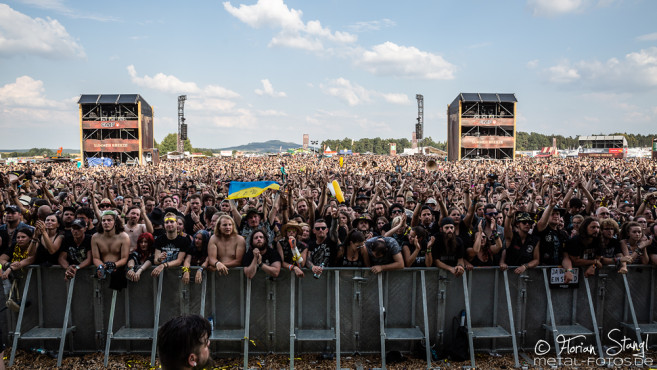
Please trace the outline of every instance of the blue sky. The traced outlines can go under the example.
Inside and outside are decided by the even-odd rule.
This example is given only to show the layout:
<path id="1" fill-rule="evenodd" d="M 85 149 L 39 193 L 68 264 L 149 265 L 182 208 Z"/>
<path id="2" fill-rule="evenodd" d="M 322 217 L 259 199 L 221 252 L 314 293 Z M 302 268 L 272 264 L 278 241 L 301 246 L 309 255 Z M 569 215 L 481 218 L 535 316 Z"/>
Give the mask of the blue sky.
<path id="1" fill-rule="evenodd" d="M 60 147 L 79 148 L 77 100 L 80 94 L 140 93 L 155 109 L 155 140 L 177 130 L 177 95 L 187 94 L 185 110 L 190 138 L 194 147 L 218 148 L 274 139 L 301 143 L 304 132 L 314 140 L 372 137 L 410 137 L 417 115 L 416 94 L 424 94 L 425 134 L 439 141 L 446 138 L 446 106 L 461 92 L 492 92 L 515 93 L 518 100 L 518 131 L 571 135 L 619 132 L 657 134 L 657 1 L 638 0 L 415 1 L 409 2 L 336 0 L 326 1 L 250 0 L 169 2 L 165 1 L 98 1 L 24 0 L 0 4 L 0 148 Z"/>

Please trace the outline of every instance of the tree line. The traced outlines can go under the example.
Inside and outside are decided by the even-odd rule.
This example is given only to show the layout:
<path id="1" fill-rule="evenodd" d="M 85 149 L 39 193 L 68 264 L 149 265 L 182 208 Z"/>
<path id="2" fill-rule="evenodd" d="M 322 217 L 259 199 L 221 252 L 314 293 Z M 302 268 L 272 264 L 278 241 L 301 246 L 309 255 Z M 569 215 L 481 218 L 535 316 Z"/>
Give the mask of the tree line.
<path id="1" fill-rule="evenodd" d="M 377 137 L 375 138 L 364 138 L 357 140 L 353 140 L 349 138 L 328 140 L 324 140 L 321 144 L 322 148 L 328 146 L 332 150 L 351 150 L 358 153 L 388 154 L 390 149 L 389 143 L 396 143 L 396 149 L 397 153 L 402 153 L 405 148 L 411 148 L 411 141 L 406 138 L 398 139 L 391 138 L 383 139 Z M 557 149 L 577 149 L 579 145 L 578 140 L 578 136 L 546 135 L 533 132 L 528 133 L 519 131 L 516 134 L 516 150 L 523 151 L 540 150 L 544 147 L 552 147 L 552 138 L 556 138 Z M 620 135 L 625 136 L 629 147 L 652 147 L 653 135 L 632 134 L 622 133 L 604 134 L 600 133 L 595 135 Z M 448 143 L 444 141 L 434 142 L 430 136 L 419 141 L 418 145 L 423 146 L 431 146 L 445 151 Z"/>
<path id="2" fill-rule="evenodd" d="M 405 148 L 412 148 L 412 142 L 406 138 L 396 139 L 392 138 L 382 139 L 378 137 L 374 138 L 364 138 L 356 140 L 346 137 L 342 139 L 325 140 L 320 143 L 322 148 L 328 147 L 332 150 L 351 150 L 357 153 L 389 154 L 390 148 L 389 143 L 395 143 L 397 153 L 402 153 Z M 576 149 L 579 145 L 577 136 L 546 135 L 538 133 L 517 131 L 516 136 L 516 149 L 522 151 L 539 150 L 543 148 L 552 146 L 552 139 L 556 137 L 557 149 Z M 651 147 L 653 138 L 657 135 L 650 135 L 619 133 L 608 134 L 625 136 L 629 147 Z M 18 152 L 2 153 L 2 158 L 15 157 L 56 156 L 56 149 L 40 148 L 32 148 L 25 152 Z M 155 146 L 161 154 L 177 150 L 177 137 L 176 133 L 170 133 L 159 143 L 155 142 Z M 448 147 L 446 141 L 434 141 L 430 136 L 418 141 L 420 146 L 429 146 L 444 150 Z M 212 157 L 212 152 L 217 150 L 202 148 L 193 148 L 189 137 L 184 143 L 184 151 L 199 153 Z M 70 157 L 71 155 L 64 153 L 63 156 Z M 600 133 L 592 135 L 606 135 Z"/>

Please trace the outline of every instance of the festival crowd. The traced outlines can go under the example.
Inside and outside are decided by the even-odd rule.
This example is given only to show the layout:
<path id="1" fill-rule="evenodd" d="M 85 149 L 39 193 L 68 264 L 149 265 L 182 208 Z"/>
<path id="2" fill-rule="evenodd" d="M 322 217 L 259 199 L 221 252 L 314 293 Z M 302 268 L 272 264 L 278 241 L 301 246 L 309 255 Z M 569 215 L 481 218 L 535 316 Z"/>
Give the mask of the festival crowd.
<path id="1" fill-rule="evenodd" d="M 19 278 L 27 265 L 62 265 L 65 279 L 73 278 L 80 268 L 93 267 L 99 279 L 108 279 L 111 288 L 120 290 L 130 282 L 138 282 L 143 273 L 158 276 L 165 269 L 179 269 L 184 283 L 201 283 L 204 269 L 223 276 L 239 265 L 250 279 L 261 270 L 273 279 L 283 273 L 320 277 L 324 267 L 363 267 L 375 272 L 415 267 L 437 267 L 457 276 L 481 266 L 496 266 L 519 274 L 538 266 L 563 266 L 566 282 L 572 280 L 575 267 L 585 276 L 594 275 L 602 266 L 611 265 L 620 274 L 627 273 L 629 264 L 657 264 L 657 162 L 648 160 L 588 159 L 518 159 L 514 161 L 487 161 L 435 162 L 424 156 L 381 156 L 327 157 L 281 155 L 245 158 L 213 158 L 163 162 L 157 165 L 78 168 L 73 164 L 45 164 L 7 165 L 0 177 L 0 263 L 4 282 Z M 228 199 L 230 181 L 277 181 L 279 190 L 267 190 L 255 198 Z M 345 198 L 339 203 L 326 186 L 336 179 Z"/>

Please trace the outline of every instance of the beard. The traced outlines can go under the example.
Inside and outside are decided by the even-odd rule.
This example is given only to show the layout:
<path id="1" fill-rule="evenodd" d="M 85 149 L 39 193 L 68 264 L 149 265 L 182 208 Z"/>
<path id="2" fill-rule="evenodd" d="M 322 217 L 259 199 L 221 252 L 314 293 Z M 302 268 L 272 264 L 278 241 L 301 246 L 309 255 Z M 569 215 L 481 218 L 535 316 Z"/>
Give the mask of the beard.
<path id="1" fill-rule="evenodd" d="M 208 357 L 203 363 L 199 362 L 197 362 L 197 365 L 192 368 L 200 370 L 203 369 L 214 368 L 214 362 L 211 357 Z"/>

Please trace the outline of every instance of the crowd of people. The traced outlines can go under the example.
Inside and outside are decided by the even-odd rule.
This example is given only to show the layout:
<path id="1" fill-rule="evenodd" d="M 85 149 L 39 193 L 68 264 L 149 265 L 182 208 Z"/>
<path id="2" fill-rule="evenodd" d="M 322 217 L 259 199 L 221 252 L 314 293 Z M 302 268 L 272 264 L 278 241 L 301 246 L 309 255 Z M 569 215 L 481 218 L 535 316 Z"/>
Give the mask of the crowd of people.
<path id="1" fill-rule="evenodd" d="M 0 177 L 0 261 L 3 281 L 19 278 L 24 267 L 31 265 L 62 265 L 65 279 L 73 278 L 80 268 L 93 267 L 99 279 L 108 279 L 111 288 L 118 289 L 139 281 L 142 274 L 160 275 L 164 269 L 181 269 L 184 283 L 202 283 L 204 269 L 223 276 L 239 265 L 250 279 L 260 270 L 272 278 L 284 273 L 320 277 L 324 267 L 364 267 L 376 272 L 414 267 L 437 267 L 457 276 L 479 266 L 497 266 L 519 274 L 541 265 L 563 266 L 567 283 L 577 267 L 584 276 L 593 276 L 600 267 L 611 264 L 618 273 L 628 273 L 628 264 L 657 264 L 657 162 L 645 159 L 520 159 L 513 161 L 480 161 L 440 162 L 428 169 L 426 156 L 355 156 L 349 158 L 281 155 L 245 158 L 213 158 L 163 162 L 155 166 L 76 167 L 72 164 L 43 164 L 7 165 Z M 230 181 L 277 181 L 279 190 L 267 190 L 255 198 L 228 199 Z M 345 200 L 340 203 L 326 185 L 337 179 Z"/>

